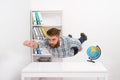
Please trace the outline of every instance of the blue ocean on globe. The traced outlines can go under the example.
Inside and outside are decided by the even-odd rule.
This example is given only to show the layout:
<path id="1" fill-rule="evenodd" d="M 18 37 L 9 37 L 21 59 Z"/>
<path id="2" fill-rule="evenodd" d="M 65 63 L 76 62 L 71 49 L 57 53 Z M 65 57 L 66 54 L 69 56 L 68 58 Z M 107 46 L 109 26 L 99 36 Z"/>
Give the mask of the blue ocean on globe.
<path id="1" fill-rule="evenodd" d="M 88 55 L 90 59 L 95 59 L 99 58 L 99 57 L 101 53 L 100 48 L 96 46 L 90 46 L 87 50 L 87 55 Z"/>

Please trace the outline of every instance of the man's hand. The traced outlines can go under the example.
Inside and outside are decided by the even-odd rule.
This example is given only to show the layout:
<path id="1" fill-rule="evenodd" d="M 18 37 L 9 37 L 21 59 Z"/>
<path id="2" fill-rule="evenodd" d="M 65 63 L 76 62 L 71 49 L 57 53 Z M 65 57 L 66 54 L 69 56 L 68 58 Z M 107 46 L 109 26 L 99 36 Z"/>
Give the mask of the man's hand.
<path id="1" fill-rule="evenodd" d="M 83 49 L 78 49 L 78 52 L 81 52 L 82 50 Z"/>
<path id="2" fill-rule="evenodd" d="M 36 42 L 34 42 L 26 40 L 26 41 L 23 42 L 24 45 L 32 48 L 38 48 L 38 43 Z"/>

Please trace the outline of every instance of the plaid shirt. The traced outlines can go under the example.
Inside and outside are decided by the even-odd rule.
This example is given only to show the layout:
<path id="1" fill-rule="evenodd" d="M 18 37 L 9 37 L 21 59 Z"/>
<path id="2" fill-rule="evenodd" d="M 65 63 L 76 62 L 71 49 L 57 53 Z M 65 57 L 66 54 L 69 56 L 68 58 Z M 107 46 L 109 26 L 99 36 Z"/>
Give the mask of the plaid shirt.
<path id="1" fill-rule="evenodd" d="M 80 41 L 77 39 L 70 38 L 68 37 L 63 37 L 63 35 L 60 39 L 60 46 L 57 48 L 52 48 L 50 47 L 47 39 L 39 41 L 38 40 L 39 48 L 46 47 L 47 49 L 50 53 L 51 54 L 55 57 L 61 58 L 74 56 L 74 49 L 73 51 L 72 47 L 77 47 L 79 49 L 83 48 L 81 46 L 81 45 Z"/>

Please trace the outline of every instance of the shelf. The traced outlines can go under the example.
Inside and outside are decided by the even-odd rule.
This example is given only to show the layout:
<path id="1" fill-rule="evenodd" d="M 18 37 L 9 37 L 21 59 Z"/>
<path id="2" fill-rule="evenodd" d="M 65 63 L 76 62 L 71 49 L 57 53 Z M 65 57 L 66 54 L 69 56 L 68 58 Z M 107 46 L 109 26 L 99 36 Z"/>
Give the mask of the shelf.
<path id="1" fill-rule="evenodd" d="M 31 31 L 30 33 L 31 41 L 33 41 L 40 42 L 38 41 L 45 39 L 43 38 L 47 38 L 46 37 L 43 33 L 47 31 L 51 28 L 56 28 L 60 30 L 61 30 L 61 34 L 62 32 L 62 10 L 32 10 L 31 13 L 31 26 L 30 30 L 31 28 L 30 32 Z M 32 49 L 31 52 L 32 58 L 32 62 L 36 62 L 44 60 L 43 61 L 52 61 L 47 59 L 51 59 L 52 57 L 52 56 L 46 48 L 40 48 L 40 49 L 42 53 L 43 54 L 37 54 L 37 53 L 36 49 Z M 44 27 L 44 31 L 42 30 Z M 43 27 L 41 28 L 38 27 Z M 44 59 L 45 57 L 45 60 Z"/>
<path id="2" fill-rule="evenodd" d="M 44 56 L 44 57 L 46 56 L 49 57 L 47 56 L 51 57 L 53 55 L 49 54 L 31 54 L 34 56 L 40 56 L 40 57 Z"/>
<path id="3" fill-rule="evenodd" d="M 63 25 L 31 25 L 34 27 L 61 27 Z"/>

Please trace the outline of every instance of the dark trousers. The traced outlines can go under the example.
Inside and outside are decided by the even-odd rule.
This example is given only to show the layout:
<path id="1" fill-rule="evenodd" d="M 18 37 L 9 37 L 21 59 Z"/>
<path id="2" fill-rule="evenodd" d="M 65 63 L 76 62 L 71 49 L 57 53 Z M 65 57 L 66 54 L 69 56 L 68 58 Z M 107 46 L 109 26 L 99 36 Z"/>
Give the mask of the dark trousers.
<path id="1" fill-rule="evenodd" d="M 82 36 L 78 39 L 81 43 L 81 44 L 85 41 L 85 37 L 83 36 Z M 72 47 L 72 49 L 74 50 L 74 54 L 75 56 L 78 52 L 78 48 L 76 47 Z"/>

